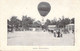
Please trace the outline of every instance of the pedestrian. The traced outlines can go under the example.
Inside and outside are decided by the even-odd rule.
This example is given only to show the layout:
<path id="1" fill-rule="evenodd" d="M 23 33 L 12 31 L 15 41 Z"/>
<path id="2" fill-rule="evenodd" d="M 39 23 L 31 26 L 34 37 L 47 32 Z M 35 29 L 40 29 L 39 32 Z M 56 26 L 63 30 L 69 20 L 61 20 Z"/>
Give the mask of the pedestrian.
<path id="1" fill-rule="evenodd" d="M 53 30 L 51 30 L 51 33 L 53 33 Z"/>
<path id="2" fill-rule="evenodd" d="M 54 31 L 54 37 L 56 37 L 56 31 Z"/>
<path id="3" fill-rule="evenodd" d="M 56 37 L 60 37 L 60 30 L 57 31 L 58 36 Z"/>
<path id="4" fill-rule="evenodd" d="M 72 30 L 72 33 L 74 33 L 74 30 Z"/>

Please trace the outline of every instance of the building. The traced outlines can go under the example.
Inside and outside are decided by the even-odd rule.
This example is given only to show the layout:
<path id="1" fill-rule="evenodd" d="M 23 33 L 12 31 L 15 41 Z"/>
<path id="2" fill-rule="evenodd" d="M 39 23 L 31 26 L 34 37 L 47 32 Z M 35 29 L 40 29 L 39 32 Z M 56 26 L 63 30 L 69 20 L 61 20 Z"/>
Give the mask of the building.
<path id="1" fill-rule="evenodd" d="M 57 28 L 56 25 L 48 25 L 48 31 L 52 31 L 50 32 L 56 31 Z"/>
<path id="2" fill-rule="evenodd" d="M 68 26 L 67 24 L 65 28 L 69 31 L 74 31 L 74 24 L 68 24 Z"/>

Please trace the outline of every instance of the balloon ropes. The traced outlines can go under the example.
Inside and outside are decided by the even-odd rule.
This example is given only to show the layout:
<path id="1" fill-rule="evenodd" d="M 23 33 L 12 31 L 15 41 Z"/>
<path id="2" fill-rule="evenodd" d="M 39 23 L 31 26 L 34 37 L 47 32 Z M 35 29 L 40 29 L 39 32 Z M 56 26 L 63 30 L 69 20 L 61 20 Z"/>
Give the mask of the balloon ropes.
<path id="1" fill-rule="evenodd" d="M 38 10 L 40 14 L 42 17 L 42 21 L 44 21 L 44 17 L 50 12 L 51 8 L 50 4 L 47 2 L 40 2 L 38 5 Z"/>

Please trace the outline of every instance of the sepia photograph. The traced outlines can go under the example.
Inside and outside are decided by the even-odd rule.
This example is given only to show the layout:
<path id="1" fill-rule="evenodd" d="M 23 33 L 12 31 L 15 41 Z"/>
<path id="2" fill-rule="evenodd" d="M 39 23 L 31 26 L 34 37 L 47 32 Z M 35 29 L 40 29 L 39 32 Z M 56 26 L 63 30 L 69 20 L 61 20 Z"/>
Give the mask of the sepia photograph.
<path id="1" fill-rule="evenodd" d="M 56 0 L 52 0 L 52 1 L 40 1 L 40 2 L 39 1 L 31 2 L 31 3 L 28 3 L 28 2 L 30 2 L 30 1 L 27 2 L 26 3 L 24 1 L 25 4 L 24 7 L 21 6 L 21 7 L 20 6 L 21 4 L 19 3 L 20 5 L 18 5 L 16 6 L 16 4 L 14 4 L 14 7 L 11 10 L 13 9 L 14 11 L 11 12 L 12 15 L 8 17 L 8 19 L 7 19 L 7 44 L 8 46 L 74 46 L 75 45 L 75 27 L 74 26 L 75 26 L 75 16 L 74 15 L 72 15 L 72 12 L 70 10 L 73 9 L 70 7 L 71 6 L 71 3 L 68 4 L 68 3 L 59 2 L 59 0 L 57 1 Z M 32 4 L 31 3 L 35 3 L 34 5 Z M 66 2 L 70 2 L 66 0 Z M 68 16 L 68 12 L 70 12 Z M 28 3 L 27 5 L 26 3 Z M 65 2 L 64 0 L 63 1 Z M 54 1 L 52 2 L 52 1 Z M 52 3 L 54 3 L 52 4 Z M 18 10 L 18 9 L 20 9 Z M 62 1 L 62 0 L 61 0 Z M 30 4 L 30 5 L 29 5 Z M 27 6 L 28 5 L 28 6 Z M 70 6 L 69 6 L 70 5 Z M 12 6 L 11 6 L 12 7 Z M 63 9 L 64 9 L 64 10 Z M 71 13 L 71 14 L 70 13 Z M 21 14 L 21 15 L 20 15 Z"/>
<path id="2" fill-rule="evenodd" d="M 80 20 L 79 22 L 80 18 L 79 19 L 80 15 L 80 0 L 0 0 L 0 51 L 46 51 L 44 50 L 49 51 L 80 51 Z"/>

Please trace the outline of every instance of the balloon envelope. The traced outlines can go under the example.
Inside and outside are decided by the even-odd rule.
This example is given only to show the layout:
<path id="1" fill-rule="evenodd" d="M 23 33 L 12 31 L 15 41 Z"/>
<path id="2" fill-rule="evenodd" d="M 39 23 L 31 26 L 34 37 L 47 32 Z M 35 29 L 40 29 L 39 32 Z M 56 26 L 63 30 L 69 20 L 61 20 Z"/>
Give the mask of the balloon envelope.
<path id="1" fill-rule="evenodd" d="M 51 7 L 49 3 L 45 2 L 40 2 L 38 6 L 38 10 L 41 16 L 43 16 L 43 17 L 47 15 L 51 9 Z"/>

